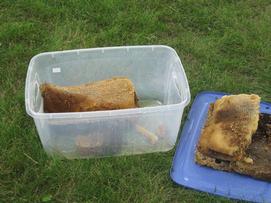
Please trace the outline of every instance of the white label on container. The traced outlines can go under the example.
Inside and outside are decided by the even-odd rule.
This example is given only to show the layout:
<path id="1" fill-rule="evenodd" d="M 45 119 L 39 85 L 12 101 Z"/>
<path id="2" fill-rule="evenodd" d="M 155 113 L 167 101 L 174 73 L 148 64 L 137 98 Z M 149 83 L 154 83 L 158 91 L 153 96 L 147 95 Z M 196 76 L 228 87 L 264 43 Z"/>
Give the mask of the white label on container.
<path id="1" fill-rule="evenodd" d="M 56 68 L 52 68 L 52 72 L 55 73 L 60 73 L 61 72 L 61 68 L 59 67 L 54 67 Z"/>

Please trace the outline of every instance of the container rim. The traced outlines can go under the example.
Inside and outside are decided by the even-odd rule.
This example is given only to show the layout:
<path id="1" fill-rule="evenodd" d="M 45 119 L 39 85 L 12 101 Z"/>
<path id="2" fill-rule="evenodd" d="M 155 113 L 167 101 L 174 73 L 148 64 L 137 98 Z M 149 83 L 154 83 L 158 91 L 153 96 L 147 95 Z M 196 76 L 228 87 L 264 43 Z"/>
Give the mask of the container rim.
<path id="1" fill-rule="evenodd" d="M 177 53 L 173 48 L 166 45 L 136 45 L 132 46 L 120 46 L 106 47 L 90 48 L 67 50 L 59 51 L 45 52 L 38 54 L 31 58 L 28 68 L 26 80 L 25 85 L 25 103 L 26 111 L 28 115 L 34 118 L 43 119 L 66 118 L 68 119 L 73 118 L 87 118 L 106 117 L 110 117 L 128 115 L 142 114 L 154 112 L 158 112 L 170 110 L 173 110 L 182 106 L 185 107 L 189 104 L 191 98 L 188 81 L 180 59 Z M 35 60 L 39 57 L 43 55 L 63 53 L 78 52 L 101 50 L 102 52 L 107 50 L 122 49 L 129 49 L 132 48 L 151 48 L 152 50 L 155 48 L 163 48 L 167 49 L 177 56 L 178 63 L 180 63 L 181 70 L 184 74 L 185 81 L 183 81 L 185 86 L 184 99 L 180 103 L 174 104 L 168 104 L 159 106 L 138 108 L 123 109 L 113 110 L 97 111 L 83 112 L 76 112 L 54 113 L 45 113 L 35 112 L 30 106 L 30 101 L 29 97 L 30 93 L 29 89 L 30 83 L 30 76 L 33 69 L 33 65 Z"/>

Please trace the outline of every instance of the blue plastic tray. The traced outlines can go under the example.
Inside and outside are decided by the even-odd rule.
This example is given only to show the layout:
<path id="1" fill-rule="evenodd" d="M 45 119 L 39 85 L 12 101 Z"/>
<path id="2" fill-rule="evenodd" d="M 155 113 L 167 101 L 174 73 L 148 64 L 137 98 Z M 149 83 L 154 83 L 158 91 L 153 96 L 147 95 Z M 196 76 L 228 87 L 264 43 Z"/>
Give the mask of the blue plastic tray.
<path id="1" fill-rule="evenodd" d="M 231 198 L 257 202 L 271 202 L 271 183 L 266 182 L 234 173 L 225 172 L 198 165 L 194 162 L 194 154 L 197 142 L 202 128 L 203 128 L 207 115 L 209 104 L 222 97 L 226 93 L 216 92 L 202 92 L 197 95 L 189 113 L 188 117 L 181 134 L 181 138 L 177 147 L 173 161 L 173 165 L 171 171 L 171 179 L 178 184 L 191 188 L 206 192 L 215 194 Z M 260 112 L 271 114 L 271 103 L 261 102 Z"/>

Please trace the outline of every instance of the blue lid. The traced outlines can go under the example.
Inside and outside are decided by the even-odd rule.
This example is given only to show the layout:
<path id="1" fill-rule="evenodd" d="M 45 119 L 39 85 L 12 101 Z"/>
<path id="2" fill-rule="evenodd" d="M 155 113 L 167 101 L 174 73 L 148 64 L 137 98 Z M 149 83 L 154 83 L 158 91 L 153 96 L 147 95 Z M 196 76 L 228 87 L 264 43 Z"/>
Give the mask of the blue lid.
<path id="1" fill-rule="evenodd" d="M 271 202 L 271 183 L 251 178 L 251 177 L 228 172 L 221 171 L 199 165 L 194 162 L 194 154 L 200 133 L 204 125 L 210 103 L 214 103 L 217 99 L 222 97 L 226 93 L 216 92 L 201 92 L 196 97 L 187 118 L 187 120 L 182 131 L 180 140 L 176 150 L 171 171 L 171 179 L 178 184 L 191 188 L 206 192 L 215 194 L 231 198 L 249 201 L 260 202 Z M 271 103 L 261 102 L 260 112 L 271 114 Z"/>

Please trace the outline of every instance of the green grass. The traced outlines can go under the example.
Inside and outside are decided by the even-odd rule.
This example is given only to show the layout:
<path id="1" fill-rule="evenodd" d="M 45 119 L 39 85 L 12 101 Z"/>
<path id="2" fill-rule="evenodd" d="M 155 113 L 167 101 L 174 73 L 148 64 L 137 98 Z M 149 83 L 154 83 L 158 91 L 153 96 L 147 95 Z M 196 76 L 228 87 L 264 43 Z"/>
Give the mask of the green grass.
<path id="1" fill-rule="evenodd" d="M 178 186 L 171 181 L 169 174 L 174 150 L 164 153 L 85 160 L 58 160 L 47 156 L 43 150 L 37 134 L 33 120 L 25 114 L 24 99 L 24 84 L 29 60 L 36 54 L 47 51 L 106 46 L 152 44 L 163 44 L 168 45 L 176 49 L 181 58 L 189 80 L 193 99 L 198 92 L 205 90 L 213 90 L 234 93 L 257 93 L 266 101 L 271 101 L 271 4 L 269 0 L 227 1 L 214 0 L 210 1 L 123 1 L 119 0 L 97 1 L 41 1 L 21 1 L 1 0 L 0 5 L 0 86 L 0 198 L 0 202 L 141 202 L 227 202 L 232 200 L 188 189 Z"/>

